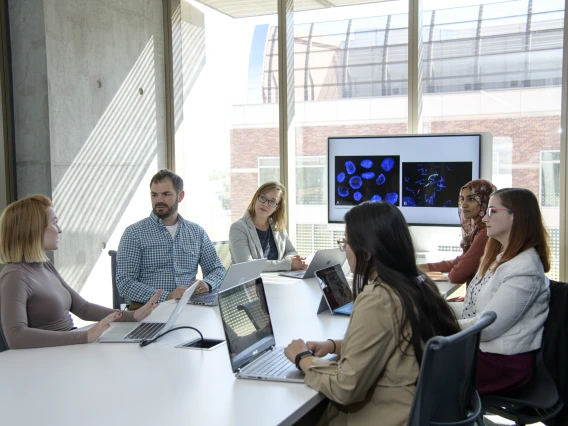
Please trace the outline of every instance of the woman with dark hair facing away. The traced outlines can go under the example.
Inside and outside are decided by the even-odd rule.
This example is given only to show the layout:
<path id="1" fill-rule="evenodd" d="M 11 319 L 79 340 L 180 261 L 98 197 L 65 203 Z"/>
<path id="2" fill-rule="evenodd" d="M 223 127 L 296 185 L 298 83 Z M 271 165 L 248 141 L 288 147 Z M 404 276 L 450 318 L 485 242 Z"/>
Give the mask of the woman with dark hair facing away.
<path id="1" fill-rule="evenodd" d="M 263 184 L 257 189 L 249 204 L 243 217 L 232 224 L 229 233 L 230 250 L 233 263 L 240 263 L 255 259 L 267 258 L 268 260 L 264 268 L 264 272 L 276 271 L 305 270 L 307 266 L 305 258 L 298 255 L 285 229 L 287 218 L 286 191 L 283 185 L 277 182 L 271 181 Z"/>
<path id="2" fill-rule="evenodd" d="M 58 238 L 62 232 L 50 199 L 42 195 L 33 195 L 10 204 L 4 211 L 0 219 L 0 262 L 7 264 L 0 274 L 0 324 L 10 348 L 15 349 L 68 345 L 95 342 L 113 321 L 140 321 L 151 314 L 162 291 L 157 291 L 147 304 L 135 312 L 122 312 L 87 302 L 65 282 L 48 259 L 45 252 L 58 249 Z M 99 322 L 86 331 L 75 330 L 69 312 L 85 320 Z"/>
<path id="3" fill-rule="evenodd" d="M 498 317 L 494 323 L 482 331 L 478 361 L 478 387 L 480 395 L 504 390 L 511 393 L 531 380 L 534 372 L 535 353 L 541 346 L 544 324 L 547 318 L 550 295 L 548 278 L 544 275 L 550 268 L 547 236 L 537 199 L 530 190 L 519 188 L 506 188 L 494 192 L 489 203 L 487 214 L 483 219 L 486 225 L 489 238 L 478 272 L 468 287 L 464 302 L 450 304 L 456 310 L 460 327 L 466 328 L 476 323 L 483 311 L 495 311 Z"/>
<path id="4" fill-rule="evenodd" d="M 462 240 L 460 244 L 462 251 L 461 255 L 452 260 L 419 265 L 422 270 L 448 273 L 448 280 L 453 283 L 469 283 L 473 278 L 478 268 L 488 239 L 485 223 L 481 220 L 485 217 L 490 196 L 497 189 L 489 180 L 477 179 L 466 183 L 460 190 L 458 205 L 458 212 L 462 227 Z"/>
<path id="5" fill-rule="evenodd" d="M 399 209 L 386 202 L 366 202 L 352 208 L 345 216 L 345 238 L 339 241 L 340 248 L 345 251 L 350 268 L 354 275 L 354 289 L 355 300 L 349 324 L 343 340 L 329 340 L 322 342 L 295 340 L 285 349 L 286 356 L 306 373 L 305 383 L 326 396 L 331 402 L 319 422 L 335 424 L 399 426 L 406 425 L 413 399 L 425 342 L 433 336 L 449 336 L 459 331 L 455 315 L 432 281 L 420 273 L 415 261 L 414 247 L 408 226 Z M 334 352 L 340 359 L 336 362 L 320 358 Z"/>

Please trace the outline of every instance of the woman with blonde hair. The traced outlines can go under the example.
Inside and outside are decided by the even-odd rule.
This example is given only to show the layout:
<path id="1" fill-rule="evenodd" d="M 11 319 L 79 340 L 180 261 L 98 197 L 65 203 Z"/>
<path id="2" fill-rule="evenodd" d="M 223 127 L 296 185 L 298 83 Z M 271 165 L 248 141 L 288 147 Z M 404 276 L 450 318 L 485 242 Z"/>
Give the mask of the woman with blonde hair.
<path id="1" fill-rule="evenodd" d="M 271 181 L 263 184 L 258 188 L 249 204 L 243 217 L 232 224 L 229 232 L 230 250 L 233 263 L 240 263 L 255 259 L 267 258 L 268 260 L 263 272 L 276 271 L 303 270 L 307 268 L 304 258 L 298 255 L 285 229 L 287 219 L 286 191 L 283 185 L 277 182 Z"/>
<path id="2" fill-rule="evenodd" d="M 478 388 L 480 394 L 499 392 L 513 392 L 529 382 L 533 376 L 535 364 L 535 351 L 541 347 L 544 324 L 547 318 L 550 295 L 548 278 L 544 275 L 550 269 L 549 252 L 546 232 L 536 196 L 531 191 L 521 188 L 506 188 L 494 192 L 490 198 L 487 213 L 483 220 L 486 225 L 489 239 L 478 272 L 470 284 L 463 304 L 451 303 L 458 316 L 458 322 L 463 329 L 475 324 L 484 311 L 494 311 L 497 315 L 497 321 L 482 331 L 478 361 Z"/>
<path id="3" fill-rule="evenodd" d="M 10 348 L 15 349 L 69 345 L 95 342 L 113 321 L 140 321 L 151 314 L 162 291 L 157 291 L 147 304 L 135 312 L 122 312 L 87 302 L 65 282 L 48 259 L 45 252 L 58 249 L 59 236 L 62 232 L 50 199 L 42 195 L 33 195 L 10 204 L 0 216 L 0 262 L 6 264 L 0 275 L 0 324 Z M 70 312 L 86 321 L 99 321 L 87 331 L 75 330 Z"/>

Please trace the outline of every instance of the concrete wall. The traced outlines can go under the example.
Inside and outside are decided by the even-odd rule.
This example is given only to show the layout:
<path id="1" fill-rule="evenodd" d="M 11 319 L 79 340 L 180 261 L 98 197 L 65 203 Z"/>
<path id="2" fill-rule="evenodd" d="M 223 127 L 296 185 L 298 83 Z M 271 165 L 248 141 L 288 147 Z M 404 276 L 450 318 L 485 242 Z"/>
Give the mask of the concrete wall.
<path id="1" fill-rule="evenodd" d="M 48 167 L 45 173 L 34 172 L 26 179 L 18 175 L 19 196 L 42 191 L 46 181 L 55 203 L 55 208 L 64 232 L 60 248 L 55 255 L 55 264 L 68 283 L 80 291 L 100 257 L 108 258 L 105 247 L 115 233 L 121 234 L 124 227 L 150 213 L 149 196 L 146 211 L 139 210 L 125 220 L 124 215 L 132 201 L 150 182 L 143 182 L 145 175 L 166 165 L 164 58 L 162 1 L 152 0 L 11 0 L 10 7 L 19 14 L 10 16 L 11 31 L 18 34 L 18 50 L 12 45 L 15 58 L 14 75 L 21 75 L 21 86 L 27 90 L 37 74 L 42 74 L 37 84 L 31 86 L 31 94 L 43 101 L 36 109 L 45 132 L 42 139 L 20 133 L 16 148 L 18 170 L 25 168 L 23 153 L 40 151 Z M 32 54 L 39 57 L 43 52 L 45 65 L 36 70 L 27 57 Z M 27 126 L 21 119 L 15 126 L 18 133 Z M 26 104 L 25 116 L 33 115 Z M 110 278 L 104 284 L 110 291 Z M 24 97 L 20 94 L 18 101 L 23 104 Z M 117 230 L 119 222 L 124 224 Z"/>
<path id="2" fill-rule="evenodd" d="M 14 110 L 14 133 L 16 148 L 16 164 L 17 198 L 22 198 L 31 194 L 40 193 L 52 196 L 50 157 L 50 143 L 47 74 L 46 43 L 43 2 L 39 0 L 9 0 L 9 21 L 12 58 L 12 67 Z"/>
<path id="3" fill-rule="evenodd" d="M 2 102 L 0 102 L 0 166 L 3 171 L 0 175 L 0 211 L 3 211 L 7 204 L 7 196 L 6 185 L 7 181 L 6 176 L 6 170 L 4 166 L 5 162 L 5 152 L 4 125 L 2 117 L 4 113 L 2 105 Z M 3 89 L 0 83 L 0 99 L 3 95 Z M 0 68 L 0 79 L 2 79 L 2 71 Z"/>

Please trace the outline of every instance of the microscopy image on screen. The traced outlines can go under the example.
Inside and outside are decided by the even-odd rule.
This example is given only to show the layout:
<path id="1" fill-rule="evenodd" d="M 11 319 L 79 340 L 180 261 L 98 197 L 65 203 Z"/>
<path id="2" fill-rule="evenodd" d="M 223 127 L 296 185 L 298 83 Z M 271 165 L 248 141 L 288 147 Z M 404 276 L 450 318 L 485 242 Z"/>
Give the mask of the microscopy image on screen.
<path id="1" fill-rule="evenodd" d="M 472 162 L 404 162 L 402 166 L 403 174 L 401 207 L 458 207 L 458 200 L 460 188 L 472 179 Z"/>
<path id="2" fill-rule="evenodd" d="M 384 200 L 396 206 L 400 205 L 399 185 L 400 181 L 400 156 L 396 155 L 389 156 L 335 156 L 335 205 L 357 205 L 365 201 L 377 201 Z"/>

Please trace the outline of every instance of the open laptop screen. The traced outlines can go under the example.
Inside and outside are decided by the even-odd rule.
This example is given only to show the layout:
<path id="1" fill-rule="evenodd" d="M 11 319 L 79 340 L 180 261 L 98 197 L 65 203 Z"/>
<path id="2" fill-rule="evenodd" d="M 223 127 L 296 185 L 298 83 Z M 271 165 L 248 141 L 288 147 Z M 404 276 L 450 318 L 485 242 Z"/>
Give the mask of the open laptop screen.
<path id="1" fill-rule="evenodd" d="M 334 265 L 320 270 L 315 273 L 325 297 L 332 311 L 345 305 L 353 301 L 353 297 L 352 292 L 347 281 L 340 265 Z"/>
<path id="2" fill-rule="evenodd" d="M 274 336 L 262 280 L 260 277 L 220 292 L 218 301 L 222 320 L 233 370 L 235 372 L 253 358 L 275 344 Z"/>

